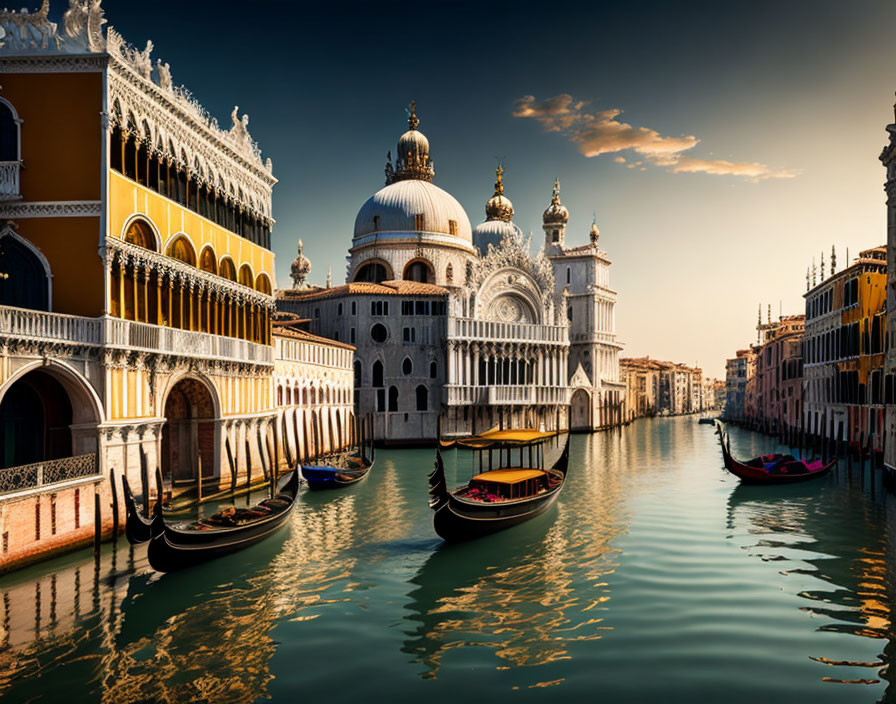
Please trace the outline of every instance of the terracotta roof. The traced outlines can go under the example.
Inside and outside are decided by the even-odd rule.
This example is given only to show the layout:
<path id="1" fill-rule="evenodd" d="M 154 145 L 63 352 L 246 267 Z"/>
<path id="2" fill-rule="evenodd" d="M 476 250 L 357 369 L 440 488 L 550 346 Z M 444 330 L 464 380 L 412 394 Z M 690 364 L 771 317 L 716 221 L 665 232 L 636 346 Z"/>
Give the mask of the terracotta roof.
<path id="1" fill-rule="evenodd" d="M 318 300 L 349 295 L 431 295 L 436 296 L 447 295 L 447 289 L 431 284 L 401 280 L 393 280 L 380 283 L 362 282 L 355 282 L 327 289 L 295 290 L 278 290 L 277 299 L 302 300 Z"/>
<path id="2" fill-rule="evenodd" d="M 273 335 L 280 338 L 297 340 L 346 349 L 354 351 L 356 348 L 352 345 L 324 337 L 318 336 L 296 328 L 284 325 L 277 325 L 275 324 L 273 328 Z"/>

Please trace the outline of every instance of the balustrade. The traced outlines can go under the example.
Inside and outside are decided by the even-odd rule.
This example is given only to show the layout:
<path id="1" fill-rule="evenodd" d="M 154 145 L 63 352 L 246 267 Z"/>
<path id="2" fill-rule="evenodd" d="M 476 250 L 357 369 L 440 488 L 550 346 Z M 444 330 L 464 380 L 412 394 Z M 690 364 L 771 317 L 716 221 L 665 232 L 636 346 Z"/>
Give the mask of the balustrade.
<path id="1" fill-rule="evenodd" d="M 477 405 L 566 405 L 569 401 L 569 387 L 522 385 L 466 386 L 462 385 L 450 385 L 445 387 L 446 391 L 446 403 L 450 406 Z"/>
<path id="2" fill-rule="evenodd" d="M 20 198 L 20 190 L 19 179 L 21 162 L 17 161 L 8 161 L 4 162 L 0 162 L 0 199 L 6 200 Z"/>
<path id="3" fill-rule="evenodd" d="M 75 480 L 94 477 L 101 478 L 95 452 L 81 455 L 53 460 L 49 460 L 21 466 L 0 469 L 0 496 L 7 494 L 37 489 Z"/>
<path id="4" fill-rule="evenodd" d="M 455 317 L 448 317 L 448 337 L 455 339 L 466 339 L 473 340 L 568 344 L 568 330 L 567 326 L 494 321 Z"/>

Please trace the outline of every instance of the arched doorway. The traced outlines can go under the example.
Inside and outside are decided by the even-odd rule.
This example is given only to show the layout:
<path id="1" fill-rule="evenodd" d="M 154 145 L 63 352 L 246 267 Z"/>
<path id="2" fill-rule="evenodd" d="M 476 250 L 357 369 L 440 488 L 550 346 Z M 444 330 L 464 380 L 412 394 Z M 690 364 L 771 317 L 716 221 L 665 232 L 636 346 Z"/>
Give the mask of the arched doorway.
<path id="1" fill-rule="evenodd" d="M 579 388 L 574 392 L 570 401 L 570 425 L 572 430 L 591 430 L 591 398 L 587 391 L 583 388 Z"/>
<path id="2" fill-rule="evenodd" d="M 20 238 L 8 231 L 0 235 L 0 299 L 0 305 L 38 310 L 49 311 L 49 274 L 45 261 L 36 250 Z"/>
<path id="3" fill-rule="evenodd" d="M 164 478 L 175 485 L 196 482 L 199 471 L 199 460 L 201 459 L 203 480 L 215 476 L 215 414 L 213 398 L 205 384 L 193 378 L 185 378 L 178 382 L 171 390 L 165 402 L 164 415 L 166 419 L 162 435 L 161 467 Z"/>
<path id="4" fill-rule="evenodd" d="M 61 383 L 44 370 L 30 371 L 11 385 L 0 403 L 0 469 L 73 456 L 71 427 L 74 414 L 72 403 L 67 392 Z"/>

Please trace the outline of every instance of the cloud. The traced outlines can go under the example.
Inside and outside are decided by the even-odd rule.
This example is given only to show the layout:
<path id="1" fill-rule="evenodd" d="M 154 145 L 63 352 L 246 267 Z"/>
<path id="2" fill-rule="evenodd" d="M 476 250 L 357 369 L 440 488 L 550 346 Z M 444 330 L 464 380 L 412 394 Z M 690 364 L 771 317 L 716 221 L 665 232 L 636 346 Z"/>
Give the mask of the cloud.
<path id="1" fill-rule="evenodd" d="M 801 172 L 794 169 L 776 169 L 759 163 L 704 159 L 682 155 L 697 146 L 700 140 L 694 135 L 683 135 L 676 137 L 664 136 L 657 131 L 646 127 L 635 127 L 618 119 L 623 110 L 615 109 L 592 112 L 584 110 L 588 102 L 574 99 L 570 94 L 563 93 L 540 102 L 531 94 L 516 100 L 513 112 L 514 117 L 536 119 L 548 132 L 560 132 L 577 145 L 581 153 L 588 158 L 631 150 L 654 165 L 667 168 L 671 173 L 699 173 L 741 176 L 754 181 L 772 178 L 793 178 Z M 618 163 L 626 163 L 626 158 L 620 155 L 613 160 Z M 640 167 L 642 162 L 635 162 Z M 626 165 L 633 169 L 633 164 Z"/>

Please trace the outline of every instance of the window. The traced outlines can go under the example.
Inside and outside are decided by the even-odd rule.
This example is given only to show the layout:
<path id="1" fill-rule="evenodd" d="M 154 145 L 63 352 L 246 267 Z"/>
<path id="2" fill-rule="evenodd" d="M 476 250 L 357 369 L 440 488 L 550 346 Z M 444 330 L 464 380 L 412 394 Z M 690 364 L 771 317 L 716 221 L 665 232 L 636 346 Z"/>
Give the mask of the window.
<path id="1" fill-rule="evenodd" d="M 352 301 L 351 304 L 351 313 L 354 317 L 357 313 L 357 308 L 356 301 Z"/>
<path id="2" fill-rule="evenodd" d="M 0 162 L 20 162 L 20 143 L 19 138 L 20 122 L 17 115 L 10 104 L 4 100 L 0 98 Z M 19 195 L 17 186 L 14 193 L 4 193 L 4 195 Z"/>
<path id="3" fill-rule="evenodd" d="M 373 218 L 373 227 L 374 231 L 379 230 L 380 220 L 380 216 L 378 215 L 374 215 Z"/>
<path id="4" fill-rule="evenodd" d="M 384 370 L 383 363 L 378 360 L 374 362 L 372 369 L 372 387 L 382 387 L 384 384 L 383 378 L 384 374 Z"/>
<path id="5" fill-rule="evenodd" d="M 408 316 L 413 315 L 414 306 L 413 301 L 402 301 L 402 316 Z"/>
<path id="6" fill-rule="evenodd" d="M 360 387 L 362 384 L 362 366 L 360 360 L 355 360 L 353 365 L 354 379 L 354 383 L 355 387 Z"/>
<path id="7" fill-rule="evenodd" d="M 446 269 L 446 276 L 445 274 L 447 284 L 453 284 L 453 267 L 450 263 Z"/>
<path id="8" fill-rule="evenodd" d="M 381 344 L 387 340 L 388 336 L 388 332 L 386 327 L 380 323 L 376 323 L 371 329 L 370 335 L 372 340 L 376 343 Z"/>
<path id="9" fill-rule="evenodd" d="M 430 365 L 430 370 L 429 375 L 431 379 L 435 379 L 437 376 L 437 363 L 433 360 Z"/>
<path id="10" fill-rule="evenodd" d="M 416 332 L 415 328 L 409 327 L 403 327 L 403 342 L 406 344 L 413 344 L 416 340 Z"/>
<path id="11" fill-rule="evenodd" d="M 458 221 L 449 219 L 448 224 L 449 222 L 449 234 L 453 235 L 457 235 L 458 234 L 457 227 L 457 222 Z"/>
<path id="12" fill-rule="evenodd" d="M 370 262 L 361 266 L 356 273 L 354 279 L 355 282 L 364 282 L 381 283 L 389 278 L 388 272 L 383 264 L 376 262 Z"/>
<path id="13" fill-rule="evenodd" d="M 403 276 L 404 280 L 425 283 L 430 283 L 432 280 L 432 270 L 428 262 L 418 260 L 410 263 L 405 269 Z"/>
<path id="14" fill-rule="evenodd" d="M 428 411 L 428 390 L 424 385 L 419 385 L 416 389 L 416 411 Z"/>
<path id="15" fill-rule="evenodd" d="M 566 271 L 566 282 L 568 285 L 571 281 L 571 268 L 567 266 Z"/>
<path id="16" fill-rule="evenodd" d="M 355 344 L 356 340 L 356 328 L 351 326 L 350 331 L 350 342 L 351 344 Z"/>
<path id="17" fill-rule="evenodd" d="M 376 409 L 379 412 L 384 412 L 386 408 L 385 399 L 385 389 L 377 389 L 377 393 L 376 400 L 377 398 Z"/>
<path id="18" fill-rule="evenodd" d="M 371 301 L 371 316 L 388 316 L 389 312 L 389 306 L 387 301 Z"/>
<path id="19" fill-rule="evenodd" d="M 413 364 L 410 358 L 406 357 L 402 363 L 402 373 L 406 376 L 410 376 L 413 371 Z"/>
<path id="20" fill-rule="evenodd" d="M 337 315 L 341 317 L 343 314 L 343 305 L 340 301 L 337 306 Z"/>
<path id="21" fill-rule="evenodd" d="M 399 394 L 396 386 L 389 387 L 388 408 L 389 412 L 398 412 L 398 402 Z"/>
<path id="22" fill-rule="evenodd" d="M 414 229 L 417 231 L 423 231 L 425 228 L 425 218 L 423 214 L 414 214 Z"/>
<path id="23" fill-rule="evenodd" d="M 553 230 L 552 233 L 552 242 L 556 243 L 559 242 L 559 230 Z"/>

